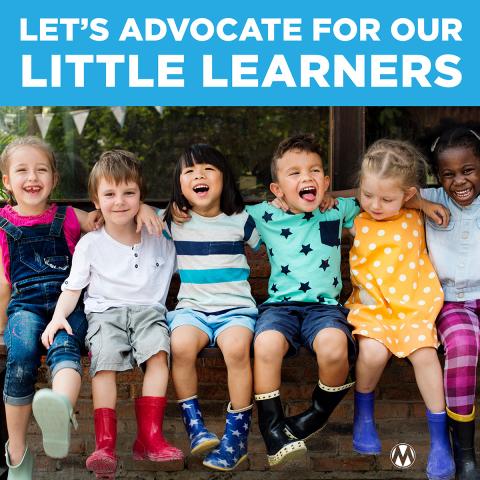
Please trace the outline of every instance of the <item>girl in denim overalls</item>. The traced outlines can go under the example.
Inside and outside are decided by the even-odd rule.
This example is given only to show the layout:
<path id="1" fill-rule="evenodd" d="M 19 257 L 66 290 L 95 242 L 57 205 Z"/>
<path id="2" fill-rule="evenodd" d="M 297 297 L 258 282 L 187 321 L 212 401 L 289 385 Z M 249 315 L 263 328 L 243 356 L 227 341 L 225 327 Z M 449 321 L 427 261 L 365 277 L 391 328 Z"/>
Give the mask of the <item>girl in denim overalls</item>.
<path id="1" fill-rule="evenodd" d="M 81 305 L 69 316 L 69 331 L 59 331 L 47 353 L 47 361 L 53 380 L 52 390 L 44 389 L 33 394 L 41 357 L 45 352 L 39 339 L 53 313 L 62 283 L 69 274 L 71 255 L 82 230 L 92 222 L 85 212 L 49 203 L 49 196 L 58 179 L 53 153 L 45 143 L 34 137 L 24 137 L 16 140 L 7 146 L 0 159 L 4 185 L 12 201 L 0 210 L 0 248 L 2 261 L 0 271 L 0 331 L 5 330 L 5 341 L 7 348 L 7 359 L 5 383 L 3 395 L 9 437 L 5 449 L 10 479 L 32 479 L 33 457 L 26 445 L 26 433 L 32 409 L 42 431 L 45 451 L 49 456 L 60 458 L 68 455 L 70 424 L 75 424 L 73 409 L 81 386 L 81 350 L 88 325 Z M 8 321 L 5 329 L 5 308 Z"/>

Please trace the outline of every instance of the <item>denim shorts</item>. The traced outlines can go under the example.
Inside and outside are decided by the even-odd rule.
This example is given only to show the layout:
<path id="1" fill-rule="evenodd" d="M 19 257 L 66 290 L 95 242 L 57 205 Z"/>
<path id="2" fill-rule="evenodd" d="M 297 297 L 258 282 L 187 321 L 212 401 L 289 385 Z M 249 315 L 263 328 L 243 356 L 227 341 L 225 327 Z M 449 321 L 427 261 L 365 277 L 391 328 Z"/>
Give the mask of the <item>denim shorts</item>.
<path id="1" fill-rule="evenodd" d="M 210 342 L 210 346 L 214 346 L 220 333 L 230 327 L 239 326 L 245 327 L 254 333 L 258 311 L 257 308 L 249 307 L 232 309 L 220 312 L 203 312 L 191 309 L 180 309 L 172 311 L 167 314 L 167 321 L 171 331 L 180 326 L 187 325 L 196 327 L 200 330 L 208 335 Z"/>
<path id="2" fill-rule="evenodd" d="M 4 336 L 7 352 L 6 372 L 3 396 L 4 402 L 13 405 L 26 405 L 31 403 L 34 395 L 38 371 L 41 361 L 41 356 L 46 354 L 46 360 L 53 378 L 62 368 L 70 368 L 82 374 L 81 358 L 87 326 L 82 302 L 67 319 L 73 331 L 73 335 L 69 335 L 65 330 L 59 330 L 55 336 L 52 345 L 46 351 L 41 342 L 41 336 L 47 324 L 51 320 L 57 299 L 60 292 L 58 282 L 46 282 L 29 286 L 24 288 L 19 292 L 14 291 L 7 311 L 8 315 L 8 321 Z"/>
<path id="3" fill-rule="evenodd" d="M 354 365 L 357 354 L 357 346 L 352 334 L 352 327 L 346 319 L 349 310 L 340 305 L 328 305 L 315 303 L 293 302 L 283 302 L 279 303 L 265 303 L 259 306 L 259 316 L 255 329 L 255 339 L 260 333 L 271 330 L 280 332 L 286 339 L 290 346 L 287 356 L 295 355 L 302 345 L 313 351 L 313 343 L 318 333 L 325 328 L 336 328 L 344 332 L 348 339 L 349 361 L 350 365 Z"/>
<path id="4" fill-rule="evenodd" d="M 88 330 L 86 338 L 86 342 L 91 354 L 91 361 L 90 374 L 92 378 L 98 371 L 123 371 L 132 369 L 136 366 L 144 364 L 148 359 L 161 351 L 165 351 L 168 359 L 170 354 L 170 342 L 169 331 L 165 321 L 166 309 L 162 306 L 153 306 L 132 305 L 121 307 L 112 307 L 103 312 L 87 314 L 88 324 Z"/>

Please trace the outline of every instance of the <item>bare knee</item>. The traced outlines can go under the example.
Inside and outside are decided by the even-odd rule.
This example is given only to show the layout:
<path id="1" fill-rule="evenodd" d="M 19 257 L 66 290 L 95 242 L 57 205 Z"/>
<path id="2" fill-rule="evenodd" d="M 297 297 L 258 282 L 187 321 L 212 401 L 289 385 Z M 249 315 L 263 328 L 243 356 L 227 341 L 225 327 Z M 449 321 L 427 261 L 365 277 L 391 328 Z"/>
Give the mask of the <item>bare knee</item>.
<path id="1" fill-rule="evenodd" d="M 267 364 L 278 363 L 286 353 L 288 349 L 288 344 L 286 341 L 284 336 L 278 332 L 270 331 L 259 334 L 254 343 L 254 352 L 255 362 Z"/>
<path id="2" fill-rule="evenodd" d="M 234 367 L 240 365 L 244 365 L 250 362 L 250 343 L 244 342 L 229 342 L 228 344 L 223 346 L 222 351 L 224 358 L 227 367 Z"/>
<path id="3" fill-rule="evenodd" d="M 346 335 L 339 330 L 332 332 L 327 332 L 328 328 L 324 331 L 319 333 L 315 339 L 313 347 L 317 357 L 317 361 L 319 365 L 329 365 L 340 364 L 348 361 L 348 341 Z"/>
<path id="4" fill-rule="evenodd" d="M 178 338 L 176 339 L 172 338 L 171 343 L 171 347 L 172 361 L 176 364 L 188 364 L 195 363 L 197 356 L 198 352 L 195 343 L 187 338 Z"/>

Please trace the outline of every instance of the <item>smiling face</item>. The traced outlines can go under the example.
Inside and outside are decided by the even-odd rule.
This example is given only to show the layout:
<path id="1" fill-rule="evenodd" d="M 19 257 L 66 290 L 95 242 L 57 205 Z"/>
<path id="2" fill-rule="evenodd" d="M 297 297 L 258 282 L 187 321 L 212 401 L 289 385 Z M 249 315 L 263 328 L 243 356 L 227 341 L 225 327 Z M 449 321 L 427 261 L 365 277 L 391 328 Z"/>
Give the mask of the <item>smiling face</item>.
<path id="1" fill-rule="evenodd" d="M 119 226 L 132 225 L 135 223 L 135 219 L 140 207 L 140 190 L 137 182 L 121 182 L 117 184 L 102 177 L 99 182 L 97 192 L 97 198 L 95 201 L 96 208 L 101 210 L 106 226 L 112 225 Z"/>
<path id="2" fill-rule="evenodd" d="M 375 220 L 379 221 L 388 219 L 398 214 L 403 205 L 416 193 L 416 188 L 412 187 L 406 190 L 403 189 L 398 179 L 392 178 L 384 178 L 372 173 L 365 173 L 362 177 L 360 187 L 360 203 L 362 208 Z"/>
<path id="3" fill-rule="evenodd" d="M 453 148 L 447 148 L 438 155 L 438 175 L 440 182 L 447 193 L 459 206 L 467 206 L 471 204 L 480 193 L 480 159 L 475 156 L 472 148 L 458 147 Z"/>
<path id="4" fill-rule="evenodd" d="M 190 205 L 193 211 L 203 216 L 212 217 L 221 214 L 221 198 L 223 187 L 223 175 L 221 171 L 213 165 L 206 163 L 196 163 L 191 166 L 184 167 L 181 172 L 180 177 L 180 185 L 182 193 Z"/>
<path id="5" fill-rule="evenodd" d="M 284 200 L 292 213 L 310 212 L 318 208 L 329 185 L 329 177 L 324 175 L 322 161 L 319 155 L 313 152 L 297 150 L 289 150 L 280 158 L 276 162 L 276 173 L 277 181 L 271 183 L 270 188 L 272 192 L 275 196 Z"/>
<path id="6" fill-rule="evenodd" d="M 7 174 L 3 174 L 3 182 L 5 186 L 13 195 L 17 203 L 17 208 L 22 215 L 36 215 L 42 213 L 47 207 L 49 197 L 57 181 L 57 176 L 53 169 L 50 161 L 46 154 L 41 149 L 30 146 L 21 146 L 14 149 L 9 157 Z"/>

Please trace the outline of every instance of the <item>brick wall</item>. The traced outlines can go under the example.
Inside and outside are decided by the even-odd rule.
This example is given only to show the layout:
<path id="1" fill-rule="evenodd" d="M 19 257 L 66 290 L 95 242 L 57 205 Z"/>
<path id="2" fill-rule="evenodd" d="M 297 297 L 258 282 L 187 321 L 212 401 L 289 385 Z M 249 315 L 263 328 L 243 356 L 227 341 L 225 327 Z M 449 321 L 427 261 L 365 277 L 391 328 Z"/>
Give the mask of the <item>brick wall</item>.
<path id="1" fill-rule="evenodd" d="M 424 472 L 428 447 L 428 434 L 424 414 L 425 408 L 418 392 L 411 367 L 407 361 L 393 360 L 387 367 L 377 391 L 377 422 L 383 445 L 383 454 L 377 457 L 362 456 L 352 452 L 351 442 L 353 410 L 353 397 L 351 391 L 334 413 L 329 424 L 321 433 L 307 442 L 310 451 L 303 459 L 276 469 L 268 469 L 265 452 L 255 415 L 249 440 L 249 458 L 235 472 L 223 474 L 204 469 L 199 458 L 187 457 L 186 462 L 162 463 L 132 461 L 131 451 L 136 429 L 133 400 L 141 391 L 141 375 L 139 371 L 122 373 L 118 377 L 118 453 L 120 461 L 117 479 L 172 479 L 176 480 L 217 479 L 262 480 L 266 479 L 291 480 L 294 476 L 297 480 L 318 479 L 410 479 L 425 478 Z M 94 449 L 94 431 L 92 415 L 91 386 L 88 376 L 88 359 L 84 359 L 85 374 L 77 411 L 79 430 L 73 433 L 71 453 L 65 460 L 53 460 L 43 454 L 38 426 L 32 421 L 29 431 L 29 442 L 36 455 L 35 479 L 72 479 L 79 480 L 93 478 L 84 468 L 86 457 Z M 223 430 L 224 414 L 228 400 L 225 369 L 221 358 L 199 358 L 198 363 L 200 384 L 199 393 L 207 427 L 221 436 Z M 300 357 L 285 360 L 283 371 L 282 397 L 287 414 L 295 414 L 308 407 L 311 392 L 318 378 L 314 357 L 304 353 Z M 176 404 L 173 390 L 170 385 L 168 393 L 169 403 L 164 428 L 166 437 L 186 453 L 188 449 L 188 442 Z M 251 282 L 254 294 L 260 301 L 266 297 L 266 281 L 269 271 L 265 251 L 248 255 L 252 272 Z M 418 457 L 412 468 L 402 471 L 394 468 L 389 457 L 390 449 L 398 442 L 410 443 L 416 451 Z M 40 371 L 39 388 L 47 386 L 47 373 L 44 365 Z M 344 263 L 345 294 L 348 294 L 348 266 Z M 172 299 L 177 288 L 174 283 L 172 287 Z"/>

